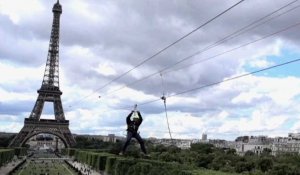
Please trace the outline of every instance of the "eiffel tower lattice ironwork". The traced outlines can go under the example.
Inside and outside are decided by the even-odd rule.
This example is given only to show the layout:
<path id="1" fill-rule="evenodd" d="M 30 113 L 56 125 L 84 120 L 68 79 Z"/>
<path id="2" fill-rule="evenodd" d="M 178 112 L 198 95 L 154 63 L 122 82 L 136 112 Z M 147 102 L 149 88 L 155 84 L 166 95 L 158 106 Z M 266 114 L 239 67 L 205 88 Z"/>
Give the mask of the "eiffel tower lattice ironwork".
<path id="1" fill-rule="evenodd" d="M 42 133 L 47 133 L 55 135 L 61 139 L 64 143 L 66 147 L 71 147 L 75 145 L 75 141 L 69 129 L 69 121 L 65 119 L 64 113 L 62 105 L 61 98 L 62 93 L 59 88 L 59 38 L 60 16 L 62 12 L 62 7 L 58 1 L 54 5 L 52 10 L 53 14 L 53 19 L 51 35 L 50 40 L 47 60 L 44 74 L 43 81 L 41 87 L 38 91 L 38 97 L 29 118 L 25 118 L 24 126 L 21 130 L 15 137 L 10 144 L 9 147 L 20 147 L 24 145 L 27 141 L 29 139 L 35 135 Z M 46 102 L 52 102 L 54 107 L 54 111 L 55 119 L 40 119 L 41 114 L 43 110 L 44 104 Z"/>

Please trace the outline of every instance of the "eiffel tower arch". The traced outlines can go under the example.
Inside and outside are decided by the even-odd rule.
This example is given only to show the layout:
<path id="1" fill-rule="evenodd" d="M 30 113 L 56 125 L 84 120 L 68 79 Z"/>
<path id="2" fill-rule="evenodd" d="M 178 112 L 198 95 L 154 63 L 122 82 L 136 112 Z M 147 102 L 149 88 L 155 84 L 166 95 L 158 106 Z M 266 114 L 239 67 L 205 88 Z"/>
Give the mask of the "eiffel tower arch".
<path id="1" fill-rule="evenodd" d="M 53 15 L 53 20 L 50 40 L 48 53 L 44 75 L 41 87 L 37 92 L 38 93 L 38 97 L 30 115 L 29 118 L 25 118 L 23 127 L 19 133 L 14 138 L 9 145 L 9 147 L 20 147 L 24 145 L 29 139 L 35 135 L 42 133 L 47 133 L 52 134 L 60 138 L 64 143 L 66 147 L 71 147 L 75 145 L 75 141 L 69 129 L 69 121 L 65 119 L 61 98 L 62 93 L 59 87 L 59 38 L 60 16 L 62 12 L 62 7 L 59 2 L 59 0 L 57 0 L 52 9 Z M 45 102 L 51 102 L 53 103 L 55 119 L 41 119 L 40 117 L 42 113 Z"/>

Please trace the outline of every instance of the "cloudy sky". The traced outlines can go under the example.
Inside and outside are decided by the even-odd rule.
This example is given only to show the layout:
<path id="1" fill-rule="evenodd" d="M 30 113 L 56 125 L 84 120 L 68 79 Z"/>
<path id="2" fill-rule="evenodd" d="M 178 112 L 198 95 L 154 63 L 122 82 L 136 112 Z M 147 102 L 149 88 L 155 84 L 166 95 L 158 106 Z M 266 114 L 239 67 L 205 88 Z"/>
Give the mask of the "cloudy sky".
<path id="1" fill-rule="evenodd" d="M 136 67 L 145 60 L 214 17 L 239 1 L 237 0 L 218 1 L 204 0 L 191 0 L 187 1 L 171 0 L 166 1 L 152 0 L 139 1 L 135 0 L 109 1 L 89 0 L 61 0 L 62 8 L 60 35 L 60 88 L 63 93 L 62 98 L 66 119 L 70 120 L 70 128 L 73 134 L 113 134 L 125 136 L 125 118 L 136 103 L 144 119 L 140 130 L 143 137 L 169 138 L 164 102 L 160 98 L 164 92 L 167 97 L 166 103 L 171 132 L 174 138 L 201 138 L 202 133 L 207 133 L 209 138 L 234 140 L 238 135 L 255 135 L 286 136 L 290 132 L 298 132 L 300 128 L 300 78 L 299 61 L 238 79 L 196 90 L 193 89 L 299 58 L 300 29 L 300 2 L 292 0 L 246 0 L 229 11 L 153 58 Z M 53 15 L 51 9 L 56 0 L 0 0 L 0 7 L 0 131 L 9 132 L 18 132 L 23 126 L 24 118 L 28 117 L 37 98 L 37 91 L 41 86 L 46 60 Z M 46 102 L 41 118 L 54 118 L 52 103 Z"/>

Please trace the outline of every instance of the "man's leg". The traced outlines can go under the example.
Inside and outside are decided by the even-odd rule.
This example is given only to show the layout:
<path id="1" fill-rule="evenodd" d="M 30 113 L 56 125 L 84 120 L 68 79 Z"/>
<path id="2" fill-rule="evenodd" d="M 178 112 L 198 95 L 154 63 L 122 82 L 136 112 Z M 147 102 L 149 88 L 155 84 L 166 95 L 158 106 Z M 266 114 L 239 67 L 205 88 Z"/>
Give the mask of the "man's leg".
<path id="1" fill-rule="evenodd" d="M 124 145 L 123 144 L 122 153 L 124 153 L 125 152 L 127 147 L 130 143 L 131 139 L 133 135 L 133 133 L 129 131 L 127 133 L 126 141 Z"/>
<path id="2" fill-rule="evenodd" d="M 136 133 L 134 136 L 138 141 L 142 150 L 144 154 L 148 154 L 147 153 L 144 142 L 140 135 L 138 134 L 140 133 Z"/>

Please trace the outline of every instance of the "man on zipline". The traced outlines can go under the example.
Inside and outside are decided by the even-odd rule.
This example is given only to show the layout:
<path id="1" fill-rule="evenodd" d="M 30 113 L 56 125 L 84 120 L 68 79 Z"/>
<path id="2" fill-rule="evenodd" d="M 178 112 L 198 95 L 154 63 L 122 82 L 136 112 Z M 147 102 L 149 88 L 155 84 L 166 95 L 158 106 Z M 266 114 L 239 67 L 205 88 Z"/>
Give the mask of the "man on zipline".
<path id="1" fill-rule="evenodd" d="M 123 147 L 121 153 L 120 151 L 119 155 L 123 155 L 125 152 L 128 145 L 129 145 L 132 138 L 132 137 L 136 138 L 139 143 L 144 154 L 147 155 L 147 152 L 145 147 L 144 142 L 140 135 L 139 134 L 138 129 L 141 124 L 143 120 L 143 119 L 139 111 L 136 111 L 137 104 L 136 106 L 135 104 L 135 109 L 128 115 L 126 119 L 127 127 L 127 134 L 126 141 Z"/>

